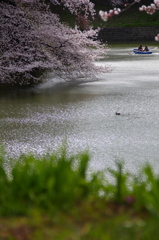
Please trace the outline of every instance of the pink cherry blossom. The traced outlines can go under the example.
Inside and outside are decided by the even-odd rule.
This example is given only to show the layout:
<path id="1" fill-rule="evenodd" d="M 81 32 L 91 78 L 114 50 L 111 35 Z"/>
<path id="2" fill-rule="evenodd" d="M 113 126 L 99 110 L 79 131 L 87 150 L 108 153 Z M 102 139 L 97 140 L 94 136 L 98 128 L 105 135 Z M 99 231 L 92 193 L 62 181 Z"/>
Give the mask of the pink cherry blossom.
<path id="1" fill-rule="evenodd" d="M 100 10 L 99 13 L 100 16 L 103 21 L 106 21 L 110 18 L 114 16 L 112 15 L 118 15 L 121 11 L 121 9 L 119 8 L 113 8 L 115 9 L 110 9 L 109 12 Z"/>

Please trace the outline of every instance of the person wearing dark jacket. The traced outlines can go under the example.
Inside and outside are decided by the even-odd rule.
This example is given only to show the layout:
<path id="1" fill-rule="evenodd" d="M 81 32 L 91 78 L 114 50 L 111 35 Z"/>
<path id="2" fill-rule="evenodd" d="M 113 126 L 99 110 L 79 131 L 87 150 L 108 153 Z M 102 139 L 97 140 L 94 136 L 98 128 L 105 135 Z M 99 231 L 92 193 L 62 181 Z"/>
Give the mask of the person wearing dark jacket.
<path id="1" fill-rule="evenodd" d="M 144 51 L 145 52 L 149 51 L 148 47 L 146 45 Z"/>

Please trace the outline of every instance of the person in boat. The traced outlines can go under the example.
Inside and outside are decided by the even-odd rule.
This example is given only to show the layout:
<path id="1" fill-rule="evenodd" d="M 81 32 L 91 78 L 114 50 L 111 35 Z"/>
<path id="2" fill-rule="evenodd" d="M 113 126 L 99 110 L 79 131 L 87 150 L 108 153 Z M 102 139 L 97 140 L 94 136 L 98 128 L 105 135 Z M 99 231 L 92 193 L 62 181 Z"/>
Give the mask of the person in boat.
<path id="1" fill-rule="evenodd" d="M 145 46 L 144 52 L 148 52 L 149 50 L 147 46 Z"/>
<path id="2" fill-rule="evenodd" d="M 138 51 L 143 51 L 142 45 L 141 45 L 138 47 Z"/>

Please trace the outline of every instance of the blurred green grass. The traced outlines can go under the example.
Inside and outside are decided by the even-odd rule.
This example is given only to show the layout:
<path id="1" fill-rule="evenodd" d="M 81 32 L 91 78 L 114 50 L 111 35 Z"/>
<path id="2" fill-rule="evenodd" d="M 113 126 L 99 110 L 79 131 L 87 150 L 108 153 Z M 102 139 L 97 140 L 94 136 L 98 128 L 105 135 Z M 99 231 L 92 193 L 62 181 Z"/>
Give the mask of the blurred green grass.
<path id="1" fill-rule="evenodd" d="M 104 171 L 90 172 L 89 167 L 90 156 L 88 152 L 83 152 L 76 155 L 68 155 L 66 147 L 62 147 L 59 151 L 38 158 L 31 154 L 23 155 L 16 159 L 9 159 L 10 166 L 6 166 L 6 158 L 5 153 L 1 150 L 0 160 L 0 239 L 15 240 L 21 240 L 46 239 L 50 240 L 55 239 L 67 240 L 72 239 L 103 240 L 107 239 L 114 240 L 119 239 L 124 240 L 136 240 L 140 239 L 147 240 L 151 238 L 158 240 L 159 236 L 158 226 L 159 224 L 159 174 L 155 174 L 153 168 L 148 163 L 141 167 L 140 171 L 134 175 L 123 168 L 125 163 L 117 160 L 115 169 L 107 169 Z M 111 173 L 112 181 L 108 181 Z"/>

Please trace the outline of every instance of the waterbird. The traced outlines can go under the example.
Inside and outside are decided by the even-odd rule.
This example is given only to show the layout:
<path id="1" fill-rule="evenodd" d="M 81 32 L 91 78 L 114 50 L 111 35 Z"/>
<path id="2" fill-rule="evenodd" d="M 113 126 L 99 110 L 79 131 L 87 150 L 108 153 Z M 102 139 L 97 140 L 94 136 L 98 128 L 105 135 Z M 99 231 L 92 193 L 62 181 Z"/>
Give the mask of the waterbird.
<path id="1" fill-rule="evenodd" d="M 114 114 L 119 115 L 120 115 L 120 112 L 117 112 Z"/>

